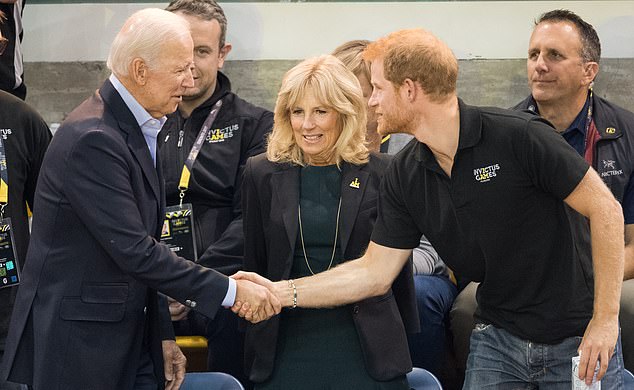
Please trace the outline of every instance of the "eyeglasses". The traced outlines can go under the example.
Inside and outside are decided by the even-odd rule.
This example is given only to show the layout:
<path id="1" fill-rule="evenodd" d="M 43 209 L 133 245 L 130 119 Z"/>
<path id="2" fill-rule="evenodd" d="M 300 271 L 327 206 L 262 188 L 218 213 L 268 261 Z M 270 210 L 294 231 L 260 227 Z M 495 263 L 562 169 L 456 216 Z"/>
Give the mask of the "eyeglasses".
<path id="1" fill-rule="evenodd" d="M 2 55 L 6 49 L 8 45 L 9 41 L 8 39 L 4 37 L 0 37 L 0 55 Z"/>

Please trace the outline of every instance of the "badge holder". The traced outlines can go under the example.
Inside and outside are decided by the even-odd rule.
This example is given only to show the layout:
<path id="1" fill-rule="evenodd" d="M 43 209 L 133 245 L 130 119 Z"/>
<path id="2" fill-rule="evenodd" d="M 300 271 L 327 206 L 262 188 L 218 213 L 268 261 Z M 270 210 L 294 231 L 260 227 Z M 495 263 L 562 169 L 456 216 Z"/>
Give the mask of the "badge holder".
<path id="1" fill-rule="evenodd" d="M 19 285 L 20 281 L 20 272 L 17 254 L 15 250 L 15 245 L 10 217 L 4 218 L 4 211 L 5 203 L 0 210 L 0 288 L 15 286 Z"/>
<path id="2" fill-rule="evenodd" d="M 167 207 L 166 214 L 161 235 L 161 242 L 165 244 L 174 252 L 179 256 L 195 262 L 198 260 L 197 255 L 192 204 L 188 203 L 183 204 L 183 200 L 188 187 L 192 169 L 195 161 L 203 145 L 209 130 L 215 119 L 222 105 L 222 100 L 218 100 L 215 104 L 205 120 L 201 129 L 192 147 L 183 167 L 178 187 L 180 191 L 179 196 L 180 200 L 179 205 Z"/>
<path id="3" fill-rule="evenodd" d="M 179 256 L 192 261 L 197 261 L 197 251 L 195 237 L 195 233 L 192 204 L 188 203 L 182 204 L 182 196 L 179 205 L 171 206 L 166 208 L 165 218 L 162 229 L 160 241 L 166 245 L 175 253 Z"/>

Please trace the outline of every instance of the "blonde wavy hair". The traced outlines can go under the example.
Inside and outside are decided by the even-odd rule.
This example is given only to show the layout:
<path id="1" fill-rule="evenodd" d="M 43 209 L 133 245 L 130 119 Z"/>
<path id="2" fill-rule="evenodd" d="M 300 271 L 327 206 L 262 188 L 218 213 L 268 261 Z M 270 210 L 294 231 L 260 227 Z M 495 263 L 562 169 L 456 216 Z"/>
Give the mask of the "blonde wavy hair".
<path id="1" fill-rule="evenodd" d="M 287 162 L 302 166 L 306 165 L 302 150 L 296 143 L 290 117 L 291 111 L 304 97 L 310 90 L 321 104 L 336 111 L 338 115 L 337 122 L 341 130 L 338 139 L 330 150 L 325 151 L 326 157 L 335 161 L 338 166 L 343 161 L 357 165 L 367 163 L 369 159 L 369 152 L 365 144 L 366 119 L 367 113 L 360 85 L 355 75 L 340 61 L 332 55 L 323 56 L 306 59 L 285 73 L 277 99 L 274 114 L 274 128 L 269 136 L 266 154 L 268 159 L 273 162 Z"/>
<path id="2" fill-rule="evenodd" d="M 364 76 L 369 82 L 371 79 L 370 63 L 363 59 L 363 53 L 371 42 L 368 40 L 353 40 L 344 43 L 337 47 L 331 54 L 340 60 L 357 76 Z"/>

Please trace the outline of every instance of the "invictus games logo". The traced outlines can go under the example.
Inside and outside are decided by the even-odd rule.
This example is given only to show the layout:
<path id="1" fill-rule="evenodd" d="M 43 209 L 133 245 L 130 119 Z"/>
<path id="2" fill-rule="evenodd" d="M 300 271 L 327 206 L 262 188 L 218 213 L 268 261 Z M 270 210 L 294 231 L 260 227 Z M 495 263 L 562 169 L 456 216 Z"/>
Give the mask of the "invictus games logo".
<path id="1" fill-rule="evenodd" d="M 614 160 L 602 160 L 602 168 L 603 168 L 600 174 L 602 178 L 610 176 L 622 175 L 623 174 L 623 170 L 616 167 L 616 161 Z"/>
<path id="2" fill-rule="evenodd" d="M 12 129 L 8 128 L 0 128 L 0 137 L 4 140 L 5 140 L 9 137 L 8 136 L 12 134 Z"/>
<path id="3" fill-rule="evenodd" d="M 215 129 L 211 130 L 207 136 L 206 141 L 209 143 L 215 143 L 224 142 L 225 140 L 233 137 L 235 132 L 239 131 L 239 124 L 234 124 L 228 126 L 221 129 Z"/>
<path id="4" fill-rule="evenodd" d="M 499 164 L 494 164 L 480 168 L 473 169 L 475 180 L 481 183 L 488 182 L 497 175 L 497 171 L 500 170 Z"/>
<path id="5" fill-rule="evenodd" d="M 190 209 L 181 209 L 183 210 L 178 210 L 166 212 L 166 218 L 169 219 L 185 217 L 191 215 L 192 210 Z"/>

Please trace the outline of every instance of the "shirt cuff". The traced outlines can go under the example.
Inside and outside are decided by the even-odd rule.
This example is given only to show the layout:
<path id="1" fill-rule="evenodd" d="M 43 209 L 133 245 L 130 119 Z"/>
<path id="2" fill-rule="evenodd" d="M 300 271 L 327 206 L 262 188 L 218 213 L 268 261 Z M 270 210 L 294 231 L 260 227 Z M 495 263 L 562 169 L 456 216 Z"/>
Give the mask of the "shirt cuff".
<path id="1" fill-rule="evenodd" d="M 233 278 L 228 278 L 229 282 L 228 289 L 224 299 L 222 302 L 222 306 L 225 307 L 231 307 L 234 305 L 236 296 L 237 286 L 236 282 Z"/>

